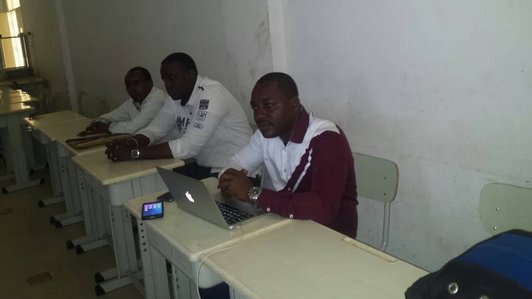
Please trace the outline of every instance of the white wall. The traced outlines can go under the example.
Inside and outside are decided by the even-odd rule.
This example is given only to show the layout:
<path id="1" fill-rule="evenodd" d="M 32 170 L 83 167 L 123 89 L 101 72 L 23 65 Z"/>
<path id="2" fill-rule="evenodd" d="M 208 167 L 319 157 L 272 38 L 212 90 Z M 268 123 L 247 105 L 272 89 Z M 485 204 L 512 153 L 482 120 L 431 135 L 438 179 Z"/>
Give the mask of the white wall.
<path id="1" fill-rule="evenodd" d="M 181 0 L 152 1 L 130 0 L 109 1 L 97 0 L 95 1 L 63 1 L 66 23 L 72 55 L 72 62 L 77 84 L 82 100 L 81 107 L 83 113 L 94 116 L 102 112 L 101 110 L 115 107 L 125 100 L 127 96 L 123 83 L 123 78 L 128 69 L 136 65 L 144 66 L 150 70 L 157 86 L 164 88 L 159 73 L 160 61 L 172 52 L 185 52 L 191 55 L 197 63 L 200 74 L 216 79 L 226 85 L 248 110 L 249 95 L 254 81 L 262 74 L 271 71 L 271 54 L 268 29 L 266 4 L 259 0 L 249 1 L 242 0 L 225 2 L 212 0 L 191 1 Z"/>
<path id="2" fill-rule="evenodd" d="M 283 1 L 284 24 L 288 70 L 299 84 L 302 102 L 319 116 L 335 120 L 345 129 L 353 150 L 390 159 L 398 164 L 400 174 L 398 194 L 392 210 L 392 225 L 389 252 L 427 268 L 434 269 L 475 242 L 488 236 L 481 226 L 479 215 L 479 194 L 483 185 L 491 181 L 500 181 L 530 187 L 532 134 L 531 102 L 532 86 L 532 1 L 425 1 L 421 0 L 399 1 L 372 0 L 323 2 L 315 0 Z M 372 218 L 377 213 L 364 204 L 360 210 L 361 218 Z M 371 237 L 361 230 L 360 238 L 373 241 Z"/>

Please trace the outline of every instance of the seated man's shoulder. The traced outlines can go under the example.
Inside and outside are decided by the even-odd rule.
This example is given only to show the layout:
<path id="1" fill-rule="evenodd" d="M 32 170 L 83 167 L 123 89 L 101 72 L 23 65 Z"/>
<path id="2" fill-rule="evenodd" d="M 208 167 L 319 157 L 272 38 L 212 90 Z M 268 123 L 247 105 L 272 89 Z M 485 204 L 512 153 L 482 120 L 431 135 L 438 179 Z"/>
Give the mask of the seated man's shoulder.
<path id="1" fill-rule="evenodd" d="M 210 79 L 206 77 L 203 77 L 202 83 L 197 86 L 204 97 L 218 98 L 227 99 L 234 98 L 234 97 L 226 87 L 221 83 L 215 80 Z"/>
<path id="2" fill-rule="evenodd" d="M 165 96 L 167 95 L 166 92 L 165 92 L 159 88 L 154 86 L 151 91 L 150 93 L 152 93 L 159 96 L 161 95 Z"/>
<path id="3" fill-rule="evenodd" d="M 331 121 L 314 117 L 311 117 L 310 119 L 308 131 L 313 132 L 314 137 L 315 136 L 319 135 L 325 132 L 332 132 L 338 134 L 340 134 L 341 131 L 337 124 Z"/>
<path id="4" fill-rule="evenodd" d="M 200 76 L 200 83 L 199 81 L 198 86 L 200 89 L 211 88 L 215 88 L 219 86 L 223 86 L 223 84 L 216 80 L 204 76 Z"/>
<path id="5" fill-rule="evenodd" d="M 349 150 L 349 144 L 346 137 L 340 127 L 335 123 L 331 121 L 322 119 L 313 118 L 309 125 L 309 136 L 314 144 L 328 145 L 333 144 L 335 145 L 331 147 L 331 151 L 334 147 L 334 149 L 343 151 L 344 150 Z"/>
<path id="6" fill-rule="evenodd" d="M 154 100 L 163 101 L 169 98 L 169 97 L 166 92 L 156 87 L 153 87 L 152 91 L 150 92 L 149 97 L 150 98 Z"/>

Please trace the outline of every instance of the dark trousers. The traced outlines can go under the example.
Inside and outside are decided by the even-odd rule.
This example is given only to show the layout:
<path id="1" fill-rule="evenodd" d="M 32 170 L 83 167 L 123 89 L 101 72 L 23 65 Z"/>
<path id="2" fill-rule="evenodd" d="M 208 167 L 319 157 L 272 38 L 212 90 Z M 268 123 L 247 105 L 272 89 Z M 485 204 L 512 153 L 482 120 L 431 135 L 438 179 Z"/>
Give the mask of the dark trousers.
<path id="1" fill-rule="evenodd" d="M 200 295 L 202 299 L 229 299 L 230 297 L 229 286 L 225 283 L 221 283 L 219 284 L 207 289 L 200 288 Z"/>

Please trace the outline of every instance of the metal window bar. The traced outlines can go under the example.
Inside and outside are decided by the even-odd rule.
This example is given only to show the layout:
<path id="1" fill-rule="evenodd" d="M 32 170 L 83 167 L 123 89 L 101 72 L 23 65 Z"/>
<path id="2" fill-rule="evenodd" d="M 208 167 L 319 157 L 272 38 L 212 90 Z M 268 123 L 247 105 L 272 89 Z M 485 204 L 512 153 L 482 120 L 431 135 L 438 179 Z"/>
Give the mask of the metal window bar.
<path id="1" fill-rule="evenodd" d="M 30 61 L 29 41 L 29 37 L 30 33 L 28 32 L 26 33 L 19 33 L 18 37 L 19 36 L 21 40 L 22 49 L 23 51 L 23 55 L 25 62 L 25 66 L 29 68 L 31 67 L 30 63 L 31 59 Z"/>
<path id="2" fill-rule="evenodd" d="M 1 42 L 0 51 L 0 58 L 2 63 L 2 67 L 0 71 L 0 77 L 5 79 L 6 74 L 6 70 L 15 69 L 27 69 L 31 68 L 30 60 L 29 41 L 30 32 L 25 32 L 23 33 L 19 33 L 18 36 L 13 36 L 5 37 L 0 34 L 0 44 Z M 17 67 L 7 67 L 6 59 L 5 58 L 6 56 L 4 52 L 4 41 L 16 39 L 20 40 L 21 47 L 24 65 Z"/>
<path id="3" fill-rule="evenodd" d="M 22 51 L 24 62 L 24 66 L 21 67 L 30 67 L 29 41 L 28 41 L 30 33 L 28 32 L 26 33 L 21 33 L 17 36 L 13 36 L 5 37 L 1 35 L 0 34 L 0 39 L 2 42 L 2 46 L 4 40 L 16 39 L 20 40 Z M 3 68 L 6 68 L 6 65 L 4 49 L 5 48 L 1 47 L 2 65 Z"/>

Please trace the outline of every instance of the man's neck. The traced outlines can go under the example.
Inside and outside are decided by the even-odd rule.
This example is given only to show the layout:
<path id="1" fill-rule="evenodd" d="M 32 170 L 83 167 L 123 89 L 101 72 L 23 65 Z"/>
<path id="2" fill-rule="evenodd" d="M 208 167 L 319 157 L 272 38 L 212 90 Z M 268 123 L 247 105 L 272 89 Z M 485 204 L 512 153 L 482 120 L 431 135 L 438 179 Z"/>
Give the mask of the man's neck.
<path id="1" fill-rule="evenodd" d="M 296 116 L 293 117 L 293 120 L 291 124 L 291 127 L 288 133 L 281 137 L 281 139 L 285 146 L 291 140 L 295 133 L 297 129 L 299 121 L 301 114 L 301 109 L 299 109 Z"/>
<path id="2" fill-rule="evenodd" d="M 189 93 L 189 94 L 180 100 L 180 102 L 181 106 L 185 106 L 188 102 L 190 99 L 192 93 Z"/>

